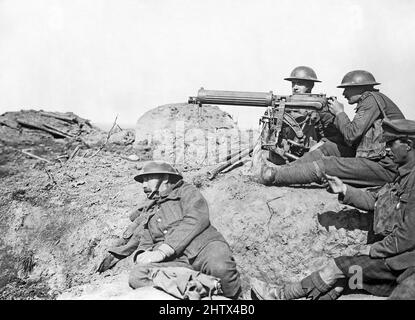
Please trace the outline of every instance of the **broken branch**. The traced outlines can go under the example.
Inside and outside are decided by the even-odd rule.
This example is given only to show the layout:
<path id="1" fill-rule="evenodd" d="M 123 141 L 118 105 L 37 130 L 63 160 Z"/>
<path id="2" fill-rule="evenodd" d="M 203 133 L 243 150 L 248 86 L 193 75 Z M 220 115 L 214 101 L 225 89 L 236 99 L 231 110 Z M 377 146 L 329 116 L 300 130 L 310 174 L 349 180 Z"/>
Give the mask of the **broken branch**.
<path id="1" fill-rule="evenodd" d="M 61 133 L 51 129 L 45 128 L 47 127 L 40 126 L 36 124 L 27 122 L 20 120 L 16 120 L 16 122 L 23 126 L 30 128 L 44 131 L 49 133 L 53 135 L 54 136 L 59 136 L 63 138 L 68 137 L 67 135 Z"/>
<path id="2" fill-rule="evenodd" d="M 82 146 L 78 145 L 76 147 L 69 157 L 68 161 L 70 160 L 77 154 L 81 147 Z"/>
<path id="3" fill-rule="evenodd" d="M 69 138 L 71 138 L 74 136 L 70 134 L 62 131 L 54 127 L 47 124 L 43 124 L 43 126 L 54 131 L 63 135 Z"/>
<path id="4" fill-rule="evenodd" d="M 49 112 L 41 111 L 40 114 L 44 116 L 51 117 L 61 120 L 69 122 L 76 122 L 76 118 L 75 117 L 71 117 L 58 114 L 53 112 Z"/>
<path id="5" fill-rule="evenodd" d="M 47 162 L 48 163 L 52 163 L 52 162 L 48 160 L 41 157 L 35 155 L 26 151 L 20 150 L 18 150 L 24 154 L 36 159 Z"/>
<path id="6" fill-rule="evenodd" d="M 116 120 L 117 122 L 118 115 L 117 115 L 112 126 L 107 135 L 105 143 L 89 158 L 91 158 L 97 155 L 105 146 L 109 140 L 110 137 L 112 133 L 112 131 L 116 125 Z"/>

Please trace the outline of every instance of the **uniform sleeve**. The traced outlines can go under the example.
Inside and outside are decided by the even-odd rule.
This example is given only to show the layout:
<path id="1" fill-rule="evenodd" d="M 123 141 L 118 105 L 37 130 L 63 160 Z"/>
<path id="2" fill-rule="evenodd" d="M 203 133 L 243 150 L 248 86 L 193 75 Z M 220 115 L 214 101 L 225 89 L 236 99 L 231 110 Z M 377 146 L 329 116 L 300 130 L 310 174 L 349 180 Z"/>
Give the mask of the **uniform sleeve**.
<path id="1" fill-rule="evenodd" d="M 140 242 L 137 250 L 139 251 L 144 250 L 148 250 L 152 248 L 154 246 L 154 242 L 148 229 L 147 228 L 144 228 L 140 230 L 141 235 Z"/>
<path id="2" fill-rule="evenodd" d="M 124 233 L 122 238 L 112 247 L 108 251 L 112 253 L 121 257 L 127 257 L 132 253 L 140 246 L 146 245 L 146 240 L 150 239 L 152 245 L 151 238 L 149 232 L 147 238 L 146 230 L 148 233 L 148 230 L 144 229 L 139 225 L 138 221 L 136 221 L 130 225 Z"/>
<path id="3" fill-rule="evenodd" d="M 171 228 L 165 237 L 164 243 L 173 248 L 176 254 L 181 254 L 194 238 L 206 229 L 210 225 L 208 204 L 202 194 L 195 188 L 191 186 L 187 186 L 185 191 L 184 189 L 180 200 L 183 211 L 183 219 L 179 220 L 170 226 Z"/>
<path id="4" fill-rule="evenodd" d="M 144 207 L 140 207 L 140 208 L 135 209 L 130 212 L 129 217 L 129 218 L 132 222 L 137 219 L 142 212 L 143 208 Z"/>
<path id="5" fill-rule="evenodd" d="M 346 195 L 339 194 L 339 201 L 345 204 L 350 205 L 362 210 L 370 211 L 374 210 L 374 206 L 376 201 L 376 192 L 372 191 L 364 190 L 360 189 L 347 185 Z"/>
<path id="6" fill-rule="evenodd" d="M 359 142 L 361 138 L 379 117 L 381 113 L 377 104 L 375 100 L 371 95 L 362 101 L 352 121 L 350 120 L 345 112 L 342 112 L 337 115 L 335 119 L 335 124 L 338 129 L 342 134 L 347 144 L 351 146 Z"/>
<path id="7" fill-rule="evenodd" d="M 327 126 L 333 123 L 334 123 L 334 118 L 335 118 L 334 114 L 333 114 L 328 111 L 321 111 L 317 114 L 319 114 L 321 123 L 326 127 Z"/>
<path id="8" fill-rule="evenodd" d="M 403 218 L 395 229 L 381 241 L 377 242 L 371 246 L 370 256 L 374 258 L 385 258 L 399 254 L 415 248 L 415 186 L 413 182 L 412 185 L 410 195 L 406 206 L 403 213 Z"/>

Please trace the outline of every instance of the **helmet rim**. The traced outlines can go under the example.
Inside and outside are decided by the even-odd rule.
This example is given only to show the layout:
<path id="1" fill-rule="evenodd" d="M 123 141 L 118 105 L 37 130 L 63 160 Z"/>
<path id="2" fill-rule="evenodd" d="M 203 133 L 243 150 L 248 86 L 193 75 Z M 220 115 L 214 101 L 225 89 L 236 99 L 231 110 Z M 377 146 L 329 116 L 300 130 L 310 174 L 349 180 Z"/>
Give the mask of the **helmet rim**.
<path id="1" fill-rule="evenodd" d="M 154 161 L 150 161 L 144 165 L 140 171 L 135 177 L 134 175 L 134 180 L 141 183 L 143 182 L 143 178 L 151 174 L 166 174 L 180 178 L 184 178 L 183 177 L 178 171 L 178 170 L 168 163 L 163 161 L 159 162 Z"/>

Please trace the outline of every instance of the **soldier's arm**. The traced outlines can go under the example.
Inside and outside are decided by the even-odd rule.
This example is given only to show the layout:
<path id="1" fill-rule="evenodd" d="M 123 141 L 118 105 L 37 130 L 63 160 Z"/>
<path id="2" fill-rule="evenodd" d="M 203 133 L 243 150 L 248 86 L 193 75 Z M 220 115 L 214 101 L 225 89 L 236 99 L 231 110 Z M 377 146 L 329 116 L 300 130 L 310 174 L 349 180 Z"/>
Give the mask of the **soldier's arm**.
<path id="1" fill-rule="evenodd" d="M 147 250 L 153 247 L 154 243 L 153 239 L 148 229 L 149 228 L 142 228 L 140 231 L 140 242 L 137 249 L 140 250 Z"/>
<path id="2" fill-rule="evenodd" d="M 144 253 L 148 251 L 152 251 L 154 248 L 154 242 L 150 232 L 146 225 L 145 227 L 140 230 L 140 242 L 133 255 L 133 261 L 137 263 L 137 257 Z"/>
<path id="3" fill-rule="evenodd" d="M 140 242 L 142 234 L 142 228 L 139 227 L 139 223 L 140 217 L 138 216 L 133 223 L 130 224 L 128 228 L 124 231 L 123 235 L 108 249 L 108 253 L 99 266 L 97 271 L 101 273 L 111 268 L 119 261 L 127 257 L 135 251 Z"/>
<path id="4" fill-rule="evenodd" d="M 318 112 L 319 117 L 322 124 L 326 127 L 329 125 L 334 123 L 335 116 L 330 112 L 328 111 L 323 110 L 323 111 Z"/>
<path id="5" fill-rule="evenodd" d="M 109 249 L 109 252 L 117 255 L 126 257 L 130 255 L 140 244 L 144 245 L 148 242 L 152 243 L 152 239 L 148 229 L 145 229 L 143 224 L 145 224 L 143 212 L 146 207 L 147 206 L 143 206 L 130 212 L 129 217 L 132 222 L 126 229 L 123 233 L 121 238 Z"/>
<path id="6" fill-rule="evenodd" d="M 192 240 L 210 225 L 208 204 L 202 194 L 195 188 L 189 185 L 186 191 L 182 193 L 181 203 L 182 205 L 184 217 L 173 224 L 166 235 L 164 243 L 171 247 L 177 255 L 178 254 L 182 253 Z"/>
<path id="7" fill-rule="evenodd" d="M 136 209 L 132 210 L 129 215 L 129 219 L 132 221 L 135 221 L 145 210 L 146 209 L 152 206 L 155 202 L 154 200 L 151 200 Z"/>
<path id="8" fill-rule="evenodd" d="M 403 213 L 402 218 L 397 227 L 387 236 L 381 241 L 377 242 L 371 246 L 369 257 L 378 258 L 385 258 L 399 254 L 415 248 L 415 184 L 412 184 L 410 195 L 406 206 Z"/>
<path id="9" fill-rule="evenodd" d="M 350 120 L 345 112 L 341 112 L 337 114 L 335 120 L 335 124 L 338 129 L 342 134 L 347 144 L 352 145 L 360 141 L 361 138 L 371 126 L 379 117 L 381 113 L 377 104 L 373 97 L 369 96 L 363 101 L 362 101 L 360 106 L 352 121 Z"/>
<path id="10" fill-rule="evenodd" d="M 129 214 L 129 218 L 132 222 L 136 219 L 138 218 L 138 217 L 141 213 L 144 207 L 139 207 L 139 208 L 132 210 Z"/>
<path id="11" fill-rule="evenodd" d="M 351 186 L 347 185 L 346 192 L 345 194 L 341 193 L 338 198 L 341 203 L 353 206 L 359 209 L 363 210 L 370 211 L 374 210 L 374 206 L 376 201 L 376 196 L 377 192 L 373 191 L 359 189 Z"/>

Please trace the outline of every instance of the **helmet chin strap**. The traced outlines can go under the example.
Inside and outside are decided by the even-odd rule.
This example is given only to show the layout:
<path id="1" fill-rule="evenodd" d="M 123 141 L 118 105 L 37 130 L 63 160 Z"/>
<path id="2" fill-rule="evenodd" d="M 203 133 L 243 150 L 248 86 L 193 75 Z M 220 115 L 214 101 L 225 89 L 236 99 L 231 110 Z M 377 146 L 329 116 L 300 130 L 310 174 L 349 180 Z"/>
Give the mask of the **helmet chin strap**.
<path id="1" fill-rule="evenodd" d="M 158 192 L 161 185 L 163 181 L 164 180 L 160 178 L 158 181 L 156 186 L 152 192 L 148 195 L 148 199 L 153 199 L 153 198 Z"/>

